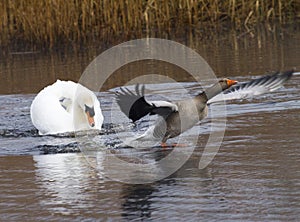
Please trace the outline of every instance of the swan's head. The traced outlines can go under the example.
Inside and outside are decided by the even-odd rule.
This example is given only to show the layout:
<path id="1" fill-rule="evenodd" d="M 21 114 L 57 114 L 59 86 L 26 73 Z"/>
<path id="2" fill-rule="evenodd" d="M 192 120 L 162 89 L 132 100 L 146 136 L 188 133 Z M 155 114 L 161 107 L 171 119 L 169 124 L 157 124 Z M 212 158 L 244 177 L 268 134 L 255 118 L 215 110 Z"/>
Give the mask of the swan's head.
<path id="1" fill-rule="evenodd" d="M 90 126 L 93 127 L 95 126 L 94 116 L 95 116 L 94 106 L 89 106 L 85 104 L 85 109 L 84 109 L 87 116 L 87 119 Z"/>
<path id="2" fill-rule="evenodd" d="M 94 103 L 95 97 L 91 92 L 87 91 L 83 91 L 79 93 L 76 100 L 78 104 L 83 111 L 86 116 L 88 123 L 91 127 L 94 127 L 95 125 L 95 119 L 94 121 L 95 114 Z"/>

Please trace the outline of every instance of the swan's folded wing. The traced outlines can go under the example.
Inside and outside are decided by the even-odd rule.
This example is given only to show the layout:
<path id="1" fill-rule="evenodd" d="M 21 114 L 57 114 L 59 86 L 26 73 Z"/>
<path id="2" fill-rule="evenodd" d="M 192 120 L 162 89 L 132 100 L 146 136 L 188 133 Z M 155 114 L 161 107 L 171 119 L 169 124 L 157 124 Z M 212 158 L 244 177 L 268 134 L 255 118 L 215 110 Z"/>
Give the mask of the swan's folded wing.
<path id="1" fill-rule="evenodd" d="M 160 115 L 164 117 L 168 116 L 171 112 L 176 111 L 177 111 L 177 106 L 174 104 L 169 102 L 163 101 L 158 101 L 148 102 L 146 101 L 144 95 L 145 87 L 143 84 L 140 89 L 138 83 L 135 88 L 135 93 L 134 93 L 127 88 L 124 87 L 119 89 L 121 91 L 116 93 L 116 98 L 117 102 L 122 112 L 134 122 L 140 119 L 148 114 L 152 115 L 156 114 Z"/>
<path id="2" fill-rule="evenodd" d="M 252 98 L 255 96 L 274 91 L 283 86 L 284 83 L 291 78 L 294 72 L 295 71 L 287 71 L 282 73 L 278 72 L 272 75 L 267 75 L 247 82 L 241 83 L 239 83 L 233 86 L 209 100 L 208 103 L 209 104 L 216 102 L 227 100 L 241 99 Z"/>

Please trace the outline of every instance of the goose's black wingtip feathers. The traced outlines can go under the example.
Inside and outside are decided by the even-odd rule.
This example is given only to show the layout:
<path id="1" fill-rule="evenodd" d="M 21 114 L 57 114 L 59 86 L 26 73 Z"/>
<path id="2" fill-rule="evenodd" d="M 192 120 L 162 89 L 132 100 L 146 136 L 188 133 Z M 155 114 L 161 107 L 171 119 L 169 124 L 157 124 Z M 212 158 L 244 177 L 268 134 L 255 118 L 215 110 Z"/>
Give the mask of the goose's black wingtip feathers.
<path id="1" fill-rule="evenodd" d="M 129 118 L 134 122 L 140 119 L 144 116 L 151 112 L 154 107 L 145 100 L 144 95 L 145 87 L 143 84 L 140 89 L 140 84 L 136 84 L 134 90 L 132 91 L 129 89 L 125 87 L 120 87 L 120 91 L 116 93 L 116 100 L 122 112 Z"/>
<path id="2" fill-rule="evenodd" d="M 169 102 L 161 101 L 152 101 L 151 103 L 147 102 L 144 95 L 145 91 L 145 85 L 136 84 L 134 89 L 135 93 L 129 90 L 128 88 L 122 87 L 121 86 L 120 91 L 122 92 L 116 93 L 116 100 L 122 112 L 129 118 L 134 122 L 149 114 L 152 115 L 159 115 L 165 118 L 172 112 L 174 111 L 174 105 L 170 106 L 170 104 L 166 104 Z"/>

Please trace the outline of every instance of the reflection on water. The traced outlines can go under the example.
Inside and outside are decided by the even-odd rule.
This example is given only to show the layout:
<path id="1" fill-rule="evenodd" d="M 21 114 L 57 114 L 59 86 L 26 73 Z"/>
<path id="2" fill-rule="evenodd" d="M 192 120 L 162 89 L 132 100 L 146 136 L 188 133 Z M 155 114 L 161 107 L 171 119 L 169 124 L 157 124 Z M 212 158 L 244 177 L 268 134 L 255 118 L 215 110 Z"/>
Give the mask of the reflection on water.
<path id="1" fill-rule="evenodd" d="M 222 220 L 226 219 L 235 220 L 296 220 L 299 215 L 299 164 L 299 155 L 294 152 L 297 147 L 292 142 L 279 139 L 272 139 L 278 146 L 263 141 L 269 137 L 272 133 L 266 133 L 257 137 L 255 130 L 244 129 L 239 131 L 241 136 L 248 135 L 247 139 L 236 140 L 234 130 L 230 130 L 218 155 L 209 167 L 203 170 L 197 169 L 201 148 L 199 148 L 185 165 L 171 176 L 155 183 L 143 185 L 124 184 L 112 181 L 86 164 L 85 157 L 81 154 L 68 154 L 25 156 L 9 156 L 0 158 L 1 168 L 1 198 L 2 202 L 1 213 L 3 219 L 17 219 L 26 212 L 28 221 L 48 217 L 54 220 L 69 219 L 79 221 L 83 219 L 111 219 L 118 220 L 122 219 L 185 220 L 192 220 L 198 218 L 205 220 Z M 258 120 L 257 125 L 262 121 L 262 114 L 252 118 Z M 260 139 L 261 143 L 253 143 L 252 138 Z M 296 124 L 284 128 L 293 130 Z"/>
<path id="2" fill-rule="evenodd" d="M 292 27 L 283 28 L 273 27 L 259 27 L 253 31 L 254 37 L 248 33 L 238 33 L 233 30 L 218 35 L 212 36 L 208 39 L 202 39 L 195 32 L 181 38 L 168 38 L 185 45 L 193 49 L 205 59 L 215 72 L 218 77 L 222 77 L 246 75 L 255 75 L 262 74 L 268 71 L 292 69 L 299 67 L 299 55 L 300 47 L 299 43 L 300 35 L 299 26 L 295 25 Z M 7 55 L 0 55 L 0 73 L 2 77 L 0 84 L 0 94 L 21 93 L 36 93 L 47 85 L 56 81 L 56 79 L 72 80 L 77 81 L 90 62 L 109 47 L 99 44 L 81 51 L 63 51 L 59 53 L 54 52 L 46 55 L 41 52 L 31 53 L 14 53 Z M 183 71 L 173 66 L 163 63 L 157 62 L 152 62 L 128 65 L 121 68 L 114 73 L 107 81 L 102 90 L 106 90 L 124 84 L 130 79 L 148 71 L 153 73 L 167 75 L 179 81 L 195 81 Z"/>
<path id="3" fill-rule="evenodd" d="M 60 214 L 71 215 L 85 209 L 89 204 L 89 200 L 92 199 L 93 192 L 87 192 L 90 178 L 97 176 L 95 172 L 91 171 L 86 164 L 85 159 L 78 155 L 67 155 L 34 156 L 32 157 L 35 162 L 35 178 L 39 187 L 46 198 L 40 200 L 40 205 L 56 214 Z M 78 206 L 77 209 L 73 209 L 72 206 L 76 202 Z M 98 181 L 102 181 L 100 177 Z"/>
<path id="4" fill-rule="evenodd" d="M 172 221 L 219 220 L 297 221 L 300 214 L 300 164 L 299 143 L 300 75 L 295 76 L 281 89 L 273 93 L 257 97 L 247 101 L 236 101 L 227 103 L 227 124 L 225 137 L 218 153 L 210 165 L 203 170 L 198 170 L 198 164 L 211 129 L 218 131 L 217 127 L 211 128 L 210 116 L 201 124 L 182 134 L 182 141 L 188 143 L 190 138 L 200 133 L 194 153 L 182 167 L 167 177 L 158 181 L 143 185 L 122 183 L 111 180 L 112 173 L 126 177 L 138 177 L 140 172 L 138 167 L 133 171 L 128 172 L 126 168 L 110 168 L 108 155 L 114 155 L 121 159 L 139 164 L 152 163 L 167 155 L 171 150 L 152 149 L 136 150 L 127 148 L 117 149 L 118 136 L 127 136 L 136 132 L 114 104 L 114 91 L 99 92 L 98 96 L 105 117 L 104 131 L 89 138 L 103 145 L 102 149 L 97 151 L 93 150 L 89 159 L 84 153 L 40 155 L 45 153 L 78 152 L 78 139 L 73 135 L 40 137 L 31 124 L 29 110 L 34 95 L 25 93 L 34 93 L 58 78 L 77 80 L 86 66 L 102 49 L 93 47 L 86 51 L 71 53 L 43 55 L 42 53 L 28 54 L 12 54 L 0 61 L 0 73 L 3 78 L 0 84 L 0 94 L 19 93 L 23 94 L 0 96 L 0 212 L 2 221 L 17 221 L 22 220 L 35 221 L 48 220 L 53 221 L 138 220 Z M 248 34 L 237 36 L 230 32 L 225 35 L 212 37 L 212 39 L 201 41 L 196 36 L 177 40 L 193 48 L 205 58 L 219 77 L 224 76 L 234 77 L 240 81 L 245 81 L 268 70 L 298 68 L 300 55 L 299 32 L 297 28 L 292 33 L 287 30 L 260 31 L 253 39 Z M 107 83 L 107 89 L 122 84 L 128 80 L 128 76 L 135 76 L 147 69 L 155 68 L 156 73 L 162 72 L 180 80 L 191 81 L 182 70 L 162 63 L 156 66 L 151 60 L 147 63 L 133 64 L 121 68 Z M 185 96 L 178 93 L 174 84 L 157 84 L 149 87 L 174 101 Z M 198 93 L 199 87 L 195 82 L 187 82 L 182 85 L 192 94 Z M 158 167 L 144 176 L 154 177 L 168 165 Z M 136 127 L 146 126 L 153 120 L 149 118 Z M 224 113 L 217 112 L 215 118 L 224 117 Z M 218 109 L 218 103 L 213 108 Z"/>

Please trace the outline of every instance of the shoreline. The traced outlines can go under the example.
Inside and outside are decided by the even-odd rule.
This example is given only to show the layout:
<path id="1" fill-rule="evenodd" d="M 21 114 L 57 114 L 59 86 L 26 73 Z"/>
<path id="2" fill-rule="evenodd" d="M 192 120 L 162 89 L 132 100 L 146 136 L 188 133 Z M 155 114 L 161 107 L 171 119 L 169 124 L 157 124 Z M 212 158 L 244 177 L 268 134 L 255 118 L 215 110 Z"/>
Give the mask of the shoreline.
<path id="1" fill-rule="evenodd" d="M 206 0 L 200 1 L 194 0 L 160 1 L 156 0 L 108 1 L 95 0 L 71 1 L 31 0 L 33 1 L 0 1 L 0 47 L 4 49 L 15 48 L 19 45 L 27 45 L 28 51 L 41 50 L 54 50 L 64 45 L 71 47 L 85 46 L 92 42 L 106 42 L 111 43 L 133 39 L 148 37 L 168 38 L 182 30 L 199 30 L 205 39 L 206 32 L 221 32 L 225 29 L 234 28 L 243 32 L 249 32 L 258 24 L 277 24 L 284 25 L 299 21 L 299 7 L 295 0 L 286 1 L 282 0 L 252 0 L 245 2 L 230 0 L 221 1 L 213 0 Z"/>
<path id="2" fill-rule="evenodd" d="M 12 41 L 6 45 L 0 45 L 1 50 L 0 57 L 26 54 L 31 55 L 39 53 L 45 54 L 52 53 L 68 53 L 72 52 L 77 53 L 83 52 L 91 48 L 97 48 L 99 52 L 106 50 L 109 47 L 131 40 L 145 38 L 160 38 L 172 40 L 177 39 L 182 40 L 178 43 L 186 44 L 184 42 L 190 39 L 197 39 L 203 42 L 217 41 L 218 36 L 228 36 L 229 34 L 236 37 L 233 39 L 239 40 L 259 37 L 261 32 L 265 32 L 271 35 L 280 32 L 284 34 L 288 34 L 290 30 L 300 31 L 300 20 L 293 23 L 283 24 L 279 24 L 278 22 L 272 23 L 258 23 L 247 28 L 243 27 L 239 29 L 227 23 L 217 27 L 195 28 L 190 27 L 171 29 L 162 33 L 158 30 L 154 29 L 147 33 L 142 31 L 139 35 L 129 36 L 118 35 L 110 36 L 104 39 L 95 39 L 95 38 L 77 42 L 73 41 L 65 42 L 58 42 L 50 47 L 45 43 L 29 42 L 20 40 L 16 41 Z"/>

